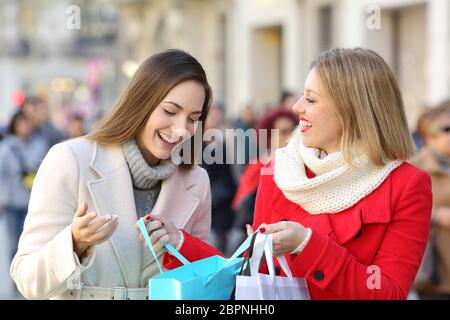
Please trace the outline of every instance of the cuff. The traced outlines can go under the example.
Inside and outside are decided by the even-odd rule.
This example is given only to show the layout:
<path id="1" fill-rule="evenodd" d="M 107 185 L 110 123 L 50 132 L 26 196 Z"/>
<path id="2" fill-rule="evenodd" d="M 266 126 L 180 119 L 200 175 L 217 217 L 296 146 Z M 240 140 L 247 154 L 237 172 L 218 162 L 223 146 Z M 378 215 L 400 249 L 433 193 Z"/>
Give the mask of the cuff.
<path id="1" fill-rule="evenodd" d="M 178 250 L 188 261 L 195 261 L 206 258 L 215 255 L 225 256 L 221 252 L 201 239 L 196 237 L 181 229 L 180 229 L 183 234 L 184 239 L 180 246 Z M 166 252 L 163 258 L 163 266 L 167 269 L 173 269 L 178 267 L 182 265 L 177 258 Z"/>
<path id="2" fill-rule="evenodd" d="M 310 228 L 306 228 L 307 232 L 305 239 L 299 244 L 299 246 L 292 251 L 291 254 L 297 254 L 301 252 L 305 247 L 308 243 L 312 233 L 312 230 Z"/>
<path id="3" fill-rule="evenodd" d="M 91 267 L 95 258 L 96 254 L 95 247 L 91 246 L 84 252 L 81 258 L 81 262 L 77 254 L 74 251 L 73 253 L 76 265 L 83 271 Z"/>
<path id="4" fill-rule="evenodd" d="M 177 251 L 178 249 L 178 252 L 181 248 L 184 242 L 184 234 L 179 228 L 180 239 L 179 243 L 176 248 Z"/>
<path id="5" fill-rule="evenodd" d="M 70 288 L 76 288 L 79 286 L 81 273 L 87 269 L 92 265 L 95 258 L 95 249 L 93 248 L 88 249 L 80 261 L 74 252 L 73 248 L 72 229 L 71 231 L 72 225 L 68 225 L 53 239 L 44 247 L 44 254 L 48 259 L 50 265 L 57 279 L 60 283 L 66 282 L 69 289 Z"/>

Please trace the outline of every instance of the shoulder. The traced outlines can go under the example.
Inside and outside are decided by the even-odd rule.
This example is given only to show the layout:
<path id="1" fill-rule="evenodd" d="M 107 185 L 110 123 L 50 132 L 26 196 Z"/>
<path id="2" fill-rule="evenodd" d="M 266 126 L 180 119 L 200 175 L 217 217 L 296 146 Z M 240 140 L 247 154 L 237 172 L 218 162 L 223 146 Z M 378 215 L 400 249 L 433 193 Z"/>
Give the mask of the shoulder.
<path id="1" fill-rule="evenodd" d="M 79 137 L 81 138 L 76 138 L 67 140 L 63 142 L 59 143 L 54 146 L 58 148 L 59 149 L 63 149 L 70 150 L 74 153 L 78 155 L 81 155 L 87 153 L 92 153 L 96 144 L 96 143 L 83 137 Z"/>
<path id="2" fill-rule="evenodd" d="M 44 161 L 51 162 L 63 163 L 65 167 L 72 162 L 83 163 L 88 163 L 90 160 L 95 150 L 95 144 L 96 143 L 84 138 L 75 138 L 54 145 L 50 149 L 46 156 Z"/>
<path id="3" fill-rule="evenodd" d="M 8 136 L 4 138 L 0 143 L 0 151 L 4 151 L 8 150 L 12 142 L 11 143 L 11 138 Z"/>
<path id="4" fill-rule="evenodd" d="M 260 184 L 268 185 L 271 186 L 275 186 L 274 176 L 275 164 L 275 159 L 270 159 L 267 163 L 259 165 L 261 166 L 260 173 Z"/>
<path id="5" fill-rule="evenodd" d="M 406 184 L 410 184 L 411 181 L 416 181 L 417 179 L 421 180 L 425 180 L 429 179 L 429 174 L 423 170 L 412 164 L 407 162 L 402 163 L 399 167 L 392 171 L 391 176 L 392 179 L 397 182 Z"/>
<path id="6" fill-rule="evenodd" d="M 391 191 L 392 199 L 396 199 L 395 201 L 409 197 L 413 198 L 416 197 L 427 198 L 431 199 L 431 179 L 430 175 L 426 172 L 407 162 L 405 162 L 393 171 L 392 171 L 390 175 L 391 183 Z"/>

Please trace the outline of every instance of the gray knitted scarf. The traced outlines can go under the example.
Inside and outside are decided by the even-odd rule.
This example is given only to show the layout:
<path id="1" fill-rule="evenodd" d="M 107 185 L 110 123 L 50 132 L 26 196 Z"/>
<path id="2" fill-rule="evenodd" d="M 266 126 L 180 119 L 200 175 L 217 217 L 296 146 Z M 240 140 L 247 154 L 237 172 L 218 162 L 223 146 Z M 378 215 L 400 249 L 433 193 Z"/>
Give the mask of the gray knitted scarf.
<path id="1" fill-rule="evenodd" d="M 160 181 L 169 178 L 174 172 L 177 166 L 169 159 L 161 161 L 159 164 L 153 167 L 147 164 L 140 151 L 136 141 L 133 139 L 123 144 L 122 147 L 129 167 L 133 182 L 134 187 L 141 189 L 151 189 Z"/>

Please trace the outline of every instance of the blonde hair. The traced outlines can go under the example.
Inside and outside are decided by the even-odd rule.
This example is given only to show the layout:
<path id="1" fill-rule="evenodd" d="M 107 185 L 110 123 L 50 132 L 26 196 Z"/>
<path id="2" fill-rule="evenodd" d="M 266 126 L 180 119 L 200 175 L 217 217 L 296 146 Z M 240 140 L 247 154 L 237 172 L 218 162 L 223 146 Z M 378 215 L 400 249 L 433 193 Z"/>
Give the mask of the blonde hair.
<path id="1" fill-rule="evenodd" d="M 331 101 L 339 119 L 342 130 L 341 147 L 345 161 L 350 163 L 354 150 L 359 149 L 367 154 L 370 163 L 376 166 L 383 166 L 385 160 L 407 160 L 415 151 L 415 147 L 409 131 L 400 90 L 396 79 L 392 71 L 385 61 L 378 54 L 371 50 L 362 48 L 347 49 L 339 48 L 334 48 L 322 53 L 310 66 L 317 71 L 321 84 Z"/>
<path id="2" fill-rule="evenodd" d="M 172 88 L 183 81 L 192 80 L 199 82 L 205 88 L 205 99 L 199 121 L 204 125 L 212 98 L 212 93 L 203 68 L 197 60 L 186 52 L 179 50 L 167 50 L 147 58 L 140 66 L 116 102 L 110 113 L 97 123 L 92 133 L 85 137 L 100 144 L 111 145 L 122 144 L 136 137 L 139 132 L 145 125 L 152 113 Z M 179 165 L 185 168 L 192 167 L 192 163 Z M 191 137 L 191 146 L 194 151 L 193 141 Z M 195 153 L 191 152 L 194 158 Z"/>

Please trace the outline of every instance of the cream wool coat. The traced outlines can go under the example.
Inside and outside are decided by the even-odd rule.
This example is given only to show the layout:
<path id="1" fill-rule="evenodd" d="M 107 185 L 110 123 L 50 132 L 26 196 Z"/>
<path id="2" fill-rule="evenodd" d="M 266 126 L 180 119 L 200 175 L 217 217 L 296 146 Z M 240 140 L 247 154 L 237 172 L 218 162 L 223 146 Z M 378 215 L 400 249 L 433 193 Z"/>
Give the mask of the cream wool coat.
<path id="1" fill-rule="evenodd" d="M 49 152 L 39 168 L 31 194 L 28 214 L 19 243 L 19 248 L 11 266 L 11 275 L 21 293 L 28 299 L 80 299 L 80 287 L 89 286 L 108 288 L 118 287 L 137 288 L 142 287 L 140 279 L 158 274 L 157 265 L 151 260 L 152 267 L 145 267 L 146 275 L 142 275 L 142 244 L 134 227 L 137 217 L 130 173 L 121 146 L 106 146 L 91 142 L 82 137 L 55 145 Z M 205 240 L 209 239 L 211 223 L 211 200 L 209 179 L 205 170 L 195 165 L 191 170 L 177 169 L 171 177 L 163 181 L 159 196 L 151 214 L 169 219 L 179 228 Z M 89 250 L 81 262 L 73 251 L 71 225 L 75 211 L 84 202 L 88 202 L 88 212 L 95 211 L 98 216 L 113 214 L 118 216 L 119 224 L 111 238 Z"/>

